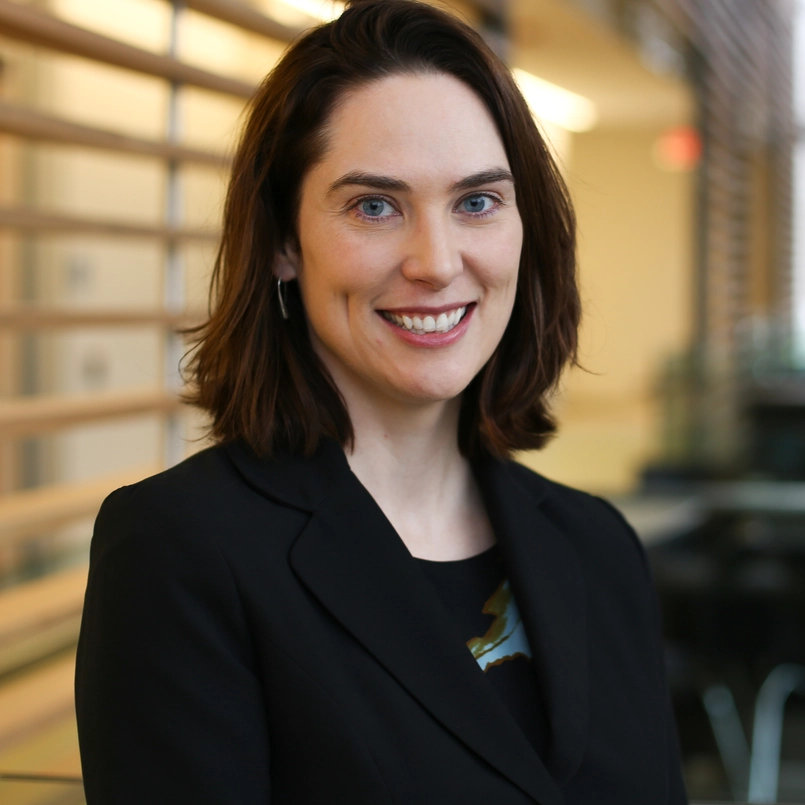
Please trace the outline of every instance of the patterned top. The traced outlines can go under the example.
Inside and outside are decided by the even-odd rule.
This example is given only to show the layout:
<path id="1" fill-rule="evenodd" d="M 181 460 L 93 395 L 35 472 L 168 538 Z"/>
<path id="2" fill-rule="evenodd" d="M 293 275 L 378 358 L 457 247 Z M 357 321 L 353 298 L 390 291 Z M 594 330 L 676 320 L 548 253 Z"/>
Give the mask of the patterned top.
<path id="1" fill-rule="evenodd" d="M 482 609 L 483 614 L 491 615 L 495 618 L 483 637 L 475 637 L 466 642 L 468 647 L 484 672 L 490 668 L 506 661 L 521 657 L 532 660 L 531 651 L 519 611 L 508 580 L 504 578 L 495 591 L 486 601 Z"/>
<path id="2" fill-rule="evenodd" d="M 490 694 L 500 696 L 539 755 L 544 758 L 548 743 L 548 722 L 537 674 L 523 622 L 506 575 L 499 549 L 496 545 L 483 553 L 465 560 L 442 562 L 417 559 L 458 628 L 461 637 L 491 684 Z"/>

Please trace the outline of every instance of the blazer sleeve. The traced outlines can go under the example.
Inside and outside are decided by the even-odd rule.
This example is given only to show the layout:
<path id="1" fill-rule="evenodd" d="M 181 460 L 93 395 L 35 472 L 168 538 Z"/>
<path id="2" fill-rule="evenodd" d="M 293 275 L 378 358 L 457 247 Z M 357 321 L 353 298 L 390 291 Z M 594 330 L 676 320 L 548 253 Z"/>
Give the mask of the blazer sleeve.
<path id="1" fill-rule="evenodd" d="M 662 703 L 665 721 L 667 755 L 668 793 L 666 805 L 688 805 L 689 801 L 684 783 L 678 737 L 667 678 L 662 630 L 662 621 L 658 599 L 649 562 L 643 544 L 634 529 L 619 510 L 605 499 L 599 498 L 618 518 L 632 539 L 641 559 L 649 589 L 652 614 L 653 632 L 651 638 L 654 644 L 660 687 L 658 695 Z"/>
<path id="2" fill-rule="evenodd" d="M 104 502 L 97 519 L 91 549 L 89 577 L 78 649 L 75 694 L 80 747 L 87 805 L 177 805 L 265 805 L 270 802 L 267 720 L 260 679 L 245 616 L 230 569 L 218 545 L 189 512 L 176 511 L 164 490 L 155 494 L 149 481 L 116 491 Z"/>
<path id="3" fill-rule="evenodd" d="M 664 645 L 662 637 L 662 628 L 659 604 L 647 558 L 641 544 L 641 550 L 651 586 L 659 671 L 662 687 L 661 694 L 663 698 L 666 724 L 668 763 L 669 796 L 667 801 L 668 805 L 688 805 L 689 801 L 683 778 L 679 742 L 666 671 Z"/>

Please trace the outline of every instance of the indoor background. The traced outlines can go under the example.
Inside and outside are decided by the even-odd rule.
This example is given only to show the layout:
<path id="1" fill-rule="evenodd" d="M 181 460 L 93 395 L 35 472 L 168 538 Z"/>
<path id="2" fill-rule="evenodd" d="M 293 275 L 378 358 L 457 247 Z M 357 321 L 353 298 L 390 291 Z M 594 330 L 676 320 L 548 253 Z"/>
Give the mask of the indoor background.
<path id="1" fill-rule="evenodd" d="M 562 168 L 577 208 L 583 314 L 581 369 L 567 372 L 554 400 L 560 434 L 545 450 L 518 458 L 550 478 L 610 497 L 622 507 L 648 548 L 663 606 L 669 674 L 692 801 L 805 802 L 805 522 L 805 293 L 803 249 L 795 235 L 803 182 L 799 121 L 805 121 L 797 67 L 802 16 L 794 0 L 468 0 L 443 4 L 475 26 L 510 64 Z M 71 688 L 93 517 L 106 494 L 174 463 L 204 446 L 202 416 L 180 405 L 178 363 L 187 346 L 177 329 L 203 319 L 228 167 L 244 104 L 291 39 L 307 27 L 339 13 L 339 3 L 312 0 L 0 0 L 0 801 L 10 804 L 83 802 Z"/>

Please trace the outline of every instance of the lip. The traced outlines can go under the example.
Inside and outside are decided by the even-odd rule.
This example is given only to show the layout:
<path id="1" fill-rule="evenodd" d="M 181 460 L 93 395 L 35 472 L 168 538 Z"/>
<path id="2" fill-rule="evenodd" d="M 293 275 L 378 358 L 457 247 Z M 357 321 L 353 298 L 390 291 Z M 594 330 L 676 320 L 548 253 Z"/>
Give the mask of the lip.
<path id="1" fill-rule="evenodd" d="M 453 328 L 449 331 L 444 333 L 435 331 L 430 333 L 418 334 L 409 331 L 386 319 L 381 312 L 377 312 L 378 318 L 398 336 L 405 343 L 421 348 L 441 348 L 451 345 L 459 340 L 466 333 L 471 319 L 477 306 L 476 303 L 470 303 L 462 320 Z M 455 309 L 454 307 L 431 308 L 398 308 L 400 312 L 412 312 L 417 313 L 421 312 L 431 316 L 434 312 L 439 313 Z M 395 310 L 387 309 L 387 312 L 398 312 Z"/>
<path id="2" fill-rule="evenodd" d="M 461 302 L 434 307 L 428 306 L 414 306 L 391 308 L 384 308 L 381 312 L 386 312 L 398 315 L 411 313 L 415 314 L 437 316 L 442 313 L 444 313 L 464 307 L 474 306 L 473 301 Z"/>

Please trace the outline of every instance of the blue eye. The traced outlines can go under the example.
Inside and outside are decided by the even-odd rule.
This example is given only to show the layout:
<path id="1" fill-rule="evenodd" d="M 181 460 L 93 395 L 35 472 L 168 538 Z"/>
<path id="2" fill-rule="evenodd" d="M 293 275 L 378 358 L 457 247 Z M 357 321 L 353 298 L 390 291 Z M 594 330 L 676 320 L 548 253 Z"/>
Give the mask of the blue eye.
<path id="1" fill-rule="evenodd" d="M 391 205 L 383 199 L 375 198 L 369 198 L 361 201 L 359 205 L 360 212 L 369 217 L 386 217 L 391 211 Z"/>
<path id="2" fill-rule="evenodd" d="M 474 195 L 462 200 L 461 205 L 466 212 L 477 214 L 488 211 L 493 199 L 485 195 Z"/>

